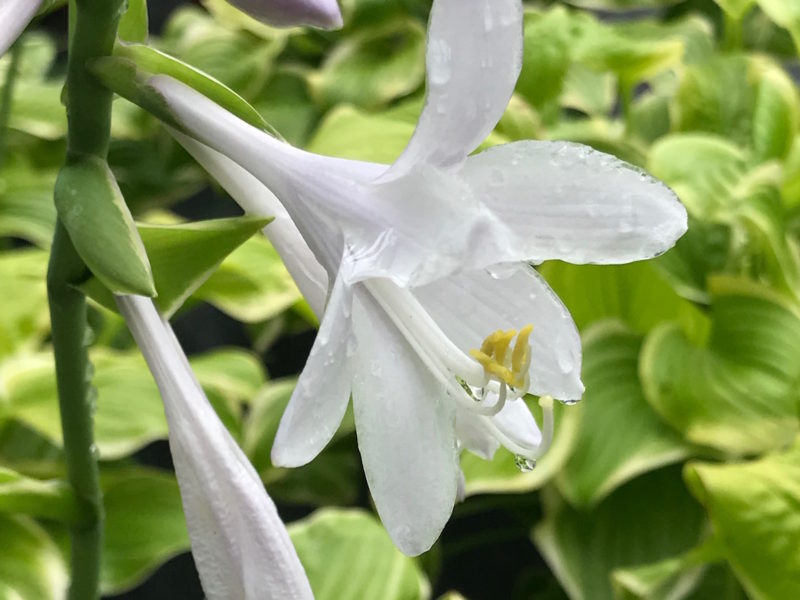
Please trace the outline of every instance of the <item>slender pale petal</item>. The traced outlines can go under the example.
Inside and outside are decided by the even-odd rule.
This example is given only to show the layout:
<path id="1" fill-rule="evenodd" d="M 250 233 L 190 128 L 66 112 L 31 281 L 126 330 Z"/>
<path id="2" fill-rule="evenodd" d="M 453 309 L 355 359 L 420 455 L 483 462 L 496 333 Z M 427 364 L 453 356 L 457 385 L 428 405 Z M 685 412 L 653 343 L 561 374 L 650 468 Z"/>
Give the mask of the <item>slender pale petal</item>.
<path id="1" fill-rule="evenodd" d="M 358 363 L 353 390 L 354 411 L 359 447 L 366 476 L 378 513 L 395 544 L 406 554 L 416 555 L 428 550 L 438 537 L 452 511 L 458 487 L 458 470 L 453 407 L 446 397 L 443 389 L 412 350 L 380 307 L 361 287 L 355 297 L 353 320 L 361 358 Z"/>
<path id="2" fill-rule="evenodd" d="M 274 221 L 264 228 L 263 232 L 277 250 L 299 289 L 317 316 L 321 320 L 328 291 L 328 279 L 325 270 L 317 261 L 283 206 L 269 190 L 247 171 L 225 156 L 187 136 L 168 127 L 169 132 L 228 193 L 248 214 L 274 217 Z"/>
<path id="3" fill-rule="evenodd" d="M 542 435 L 538 425 L 525 402 L 520 398 L 508 400 L 500 411 L 495 415 L 488 417 L 462 410 L 458 411 L 456 419 L 456 432 L 461 445 L 478 456 L 487 460 L 491 460 L 500 445 L 497 434 L 491 429 L 498 430 L 502 437 L 513 442 L 517 447 L 532 449 L 538 448 L 542 440 Z"/>
<path id="4" fill-rule="evenodd" d="M 541 432 L 529 408 L 522 398 L 517 398 L 506 402 L 502 410 L 491 418 L 493 423 L 504 436 L 514 441 L 517 445 L 530 448 L 537 448 L 542 440 Z"/>
<path id="5" fill-rule="evenodd" d="M 205 593 L 209 600 L 304 600 L 313 598 L 309 583 L 286 530 L 257 473 L 220 421 L 208 402 L 168 324 L 162 320 L 151 300 L 133 296 L 119 296 L 117 303 L 153 374 L 162 396 L 170 431 L 170 446 L 183 501 L 194 557 Z"/>
<path id="6" fill-rule="evenodd" d="M 350 396 L 354 368 L 356 343 L 351 334 L 352 296 L 351 289 L 340 276 L 336 281 L 316 339 L 289 403 L 283 415 L 271 453 L 272 461 L 276 466 L 295 467 L 308 463 L 321 451 L 334 435 L 345 413 Z"/>
<path id="7" fill-rule="evenodd" d="M 486 429 L 482 416 L 465 410 L 458 410 L 456 417 L 456 434 L 461 447 L 486 460 L 492 460 L 493 456 L 500 445 L 496 438 Z"/>
<path id="8" fill-rule="evenodd" d="M 21 34 L 39 10 L 42 4 L 42 0 L 0 0 L 0 55 L 1 57 Z"/>
<path id="9" fill-rule="evenodd" d="M 512 95 L 522 65 L 523 25 L 522 4 L 520 0 L 435 0 L 430 15 L 427 52 L 427 92 L 425 105 L 416 130 L 407 148 L 385 178 L 404 172 L 412 166 L 423 162 L 444 168 L 460 164 L 491 132 L 504 112 Z"/>
<path id="10" fill-rule="evenodd" d="M 537 262 L 549 259 L 559 259 L 573 263 L 615 264 L 650 258 L 668 250 L 687 229 L 687 211 L 669 188 L 643 171 L 612 156 L 582 145 L 565 142 L 523 141 L 492 148 L 468 159 L 461 174 L 476 194 L 509 229 L 514 231 L 530 260 Z"/>
<path id="11" fill-rule="evenodd" d="M 529 339 L 531 345 L 530 392 L 541 395 L 548 394 L 563 400 L 576 400 L 581 397 L 584 389 L 580 379 L 581 363 L 581 347 L 579 335 L 570 314 L 555 294 L 533 268 L 523 262 L 495 268 L 491 273 L 484 270 L 465 272 L 413 290 L 415 295 L 446 335 L 464 352 L 480 347 L 482 340 L 490 333 L 498 329 L 519 329 L 529 324 L 533 324 L 533 331 Z"/>
<path id="12" fill-rule="evenodd" d="M 325 29 L 336 29 L 342 26 L 342 16 L 336 0 L 226 0 L 231 4 L 264 22 L 275 26 L 282 27 L 297 25 L 308 25 Z"/>

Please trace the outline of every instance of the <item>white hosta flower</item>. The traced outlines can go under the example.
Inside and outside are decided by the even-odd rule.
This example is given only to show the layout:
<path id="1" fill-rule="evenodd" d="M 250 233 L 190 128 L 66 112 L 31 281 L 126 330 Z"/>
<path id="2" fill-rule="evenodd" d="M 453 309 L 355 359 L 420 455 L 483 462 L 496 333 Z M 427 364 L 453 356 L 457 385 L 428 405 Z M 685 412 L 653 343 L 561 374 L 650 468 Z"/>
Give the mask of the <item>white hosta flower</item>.
<path id="1" fill-rule="evenodd" d="M 1 57 L 21 34 L 36 14 L 42 4 L 42 0 L 0 0 L 0 55 Z"/>
<path id="2" fill-rule="evenodd" d="M 294 224 L 282 230 L 284 246 L 296 250 L 283 255 L 290 270 L 312 276 L 306 287 L 330 290 L 317 339 L 282 421 L 272 453 L 274 463 L 290 467 L 307 463 L 325 446 L 337 428 L 352 393 L 359 446 L 367 478 L 378 512 L 395 542 L 406 553 L 417 554 L 430 548 L 449 517 L 458 489 L 457 442 L 487 457 L 501 444 L 528 461 L 536 459 L 548 443 L 552 425 L 548 402 L 543 436 L 520 397 L 527 391 L 571 401 L 582 396 L 580 340 L 568 311 L 529 263 L 555 258 L 572 262 L 619 263 L 651 257 L 667 250 L 686 229 L 686 211 L 666 186 L 618 159 L 577 144 L 529 141 L 510 144 L 467 157 L 496 125 L 512 93 L 521 64 L 522 14 L 520 0 L 435 0 L 429 29 L 427 99 L 417 130 L 402 156 L 390 167 L 304 153 L 249 126 L 181 83 L 158 75 L 150 80 L 180 125 L 206 146 L 181 138 L 205 166 L 226 185 L 247 210 L 272 214 L 276 196 Z M 319 266 L 291 264 L 307 244 Z"/>
<path id="3" fill-rule="evenodd" d="M 206 596 L 211 600 L 305 600 L 314 598 L 308 580 L 286 530 L 257 473 L 212 409 L 168 323 L 163 320 L 151 300 L 135 296 L 117 296 L 117 303 L 156 380 L 163 399 L 170 432 L 169 441 L 190 535 L 193 555 Z"/>
<path id="4" fill-rule="evenodd" d="M 282 27 L 297 25 L 309 25 L 326 29 L 334 29 L 342 27 L 342 17 L 337 0 L 226 0 L 243 11 L 264 22 L 275 26 Z"/>

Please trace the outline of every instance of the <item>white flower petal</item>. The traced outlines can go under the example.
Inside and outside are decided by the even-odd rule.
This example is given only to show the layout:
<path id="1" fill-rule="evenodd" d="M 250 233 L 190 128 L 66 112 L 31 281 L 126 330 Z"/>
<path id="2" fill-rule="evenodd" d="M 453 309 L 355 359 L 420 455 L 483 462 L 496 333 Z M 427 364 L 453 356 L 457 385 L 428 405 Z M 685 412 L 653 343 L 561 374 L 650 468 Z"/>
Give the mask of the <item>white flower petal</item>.
<path id="1" fill-rule="evenodd" d="M 562 400 L 578 400 L 584 389 L 580 379 L 581 363 L 581 347 L 579 335 L 568 310 L 537 272 L 525 263 L 499 266 L 490 273 L 483 270 L 460 273 L 414 290 L 415 295 L 446 335 L 465 352 L 480 347 L 484 337 L 498 329 L 518 329 L 532 323 L 534 328 L 530 338 L 532 357 L 530 371 L 530 392 L 541 395 L 548 394 Z"/>
<path id="2" fill-rule="evenodd" d="M 438 537 L 450 515 L 456 498 L 459 471 L 454 430 L 454 411 L 441 386 L 433 377 L 382 310 L 360 285 L 352 312 L 359 349 L 359 358 L 353 390 L 354 411 L 359 447 L 366 476 L 378 513 L 395 544 L 407 555 L 417 555 L 429 549 Z"/>
<path id="3" fill-rule="evenodd" d="M 360 195 L 330 203 L 329 221 L 338 218 L 345 233 L 350 252 L 347 257 L 350 281 L 381 277 L 389 279 L 401 286 L 421 285 L 466 268 L 477 268 L 520 258 L 519 249 L 512 245 L 507 228 L 481 203 L 477 202 L 471 191 L 460 178 L 440 169 L 419 164 L 391 181 L 379 184 L 358 186 L 363 190 Z"/>
<path id="4" fill-rule="evenodd" d="M 209 173 L 247 213 L 275 218 L 263 231 L 280 255 L 286 267 L 303 295 L 317 316 L 321 319 L 328 290 L 328 277 L 324 269 L 316 260 L 310 249 L 285 209 L 271 191 L 247 171 L 228 158 L 205 145 L 168 127 L 170 133 Z"/>
<path id="5" fill-rule="evenodd" d="M 42 3 L 42 0 L 3 0 L 0 4 L 0 57 L 5 53 L 22 33 L 38 11 Z"/>
<path id="6" fill-rule="evenodd" d="M 389 172 L 395 174 L 404 172 L 411 166 L 424 162 L 443 168 L 460 164 L 491 132 L 504 112 L 512 95 L 522 65 L 523 21 L 521 0 L 436 0 L 432 7 L 429 25 L 427 56 L 427 93 L 425 105 L 416 130 L 407 148 Z"/>
<path id="7" fill-rule="evenodd" d="M 476 455 L 486 460 L 492 460 L 493 457 L 500 444 L 484 425 L 483 418 L 481 415 L 465 410 L 457 410 L 456 417 L 456 435 L 461 446 Z"/>
<path id="8" fill-rule="evenodd" d="M 313 459 L 333 437 L 345 413 L 350 395 L 353 372 L 354 339 L 351 334 L 351 311 L 352 297 L 351 290 L 344 282 L 341 276 L 336 281 L 312 350 L 281 420 L 271 453 L 272 461 L 276 466 L 293 467 L 304 465 Z"/>
<path id="9" fill-rule="evenodd" d="M 284 27 L 296 25 L 309 25 L 326 29 L 336 29 L 342 26 L 342 16 L 336 0 L 227 0 L 231 4 L 248 13 L 257 19 L 269 24 L 280 27 Z"/>
<path id="10" fill-rule="evenodd" d="M 313 599 L 310 586 L 287 532 L 257 473 L 220 421 L 208 402 L 168 324 L 162 320 L 151 300 L 133 296 L 119 296 L 117 303 L 155 378 L 163 399 L 170 431 L 170 446 L 183 501 L 194 557 L 206 595 L 211 600 L 258 600 Z"/>
<path id="11" fill-rule="evenodd" d="M 491 417 L 494 424 L 505 436 L 520 446 L 533 449 L 538 447 L 542 440 L 542 435 L 537 423 L 523 399 L 517 398 L 512 400 L 508 400 L 501 411 Z"/>
<path id="12" fill-rule="evenodd" d="M 687 229 L 687 211 L 667 186 L 640 170 L 612 156 L 578 144 L 563 142 L 523 141 L 492 148 L 468 159 L 461 174 L 477 194 L 508 228 L 515 232 L 520 244 L 524 245 L 528 259 L 537 262 L 549 259 L 559 259 L 575 263 L 622 263 L 653 257 L 669 249 Z"/>

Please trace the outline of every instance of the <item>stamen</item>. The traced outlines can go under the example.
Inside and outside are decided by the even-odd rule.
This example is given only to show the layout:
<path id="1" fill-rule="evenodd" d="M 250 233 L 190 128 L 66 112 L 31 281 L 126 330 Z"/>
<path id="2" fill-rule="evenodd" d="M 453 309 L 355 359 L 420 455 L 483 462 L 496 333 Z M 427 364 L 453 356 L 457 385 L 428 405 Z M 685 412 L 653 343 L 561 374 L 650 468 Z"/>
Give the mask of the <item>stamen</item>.
<path id="1" fill-rule="evenodd" d="M 514 330 L 498 330 L 485 337 L 480 350 L 472 349 L 469 354 L 481 365 L 488 376 L 509 386 L 521 396 L 526 392 L 529 382 L 528 370 L 530 365 L 531 357 L 529 339 L 533 326 L 528 324 L 518 332 Z M 509 348 L 515 336 L 517 341 L 509 354 Z"/>

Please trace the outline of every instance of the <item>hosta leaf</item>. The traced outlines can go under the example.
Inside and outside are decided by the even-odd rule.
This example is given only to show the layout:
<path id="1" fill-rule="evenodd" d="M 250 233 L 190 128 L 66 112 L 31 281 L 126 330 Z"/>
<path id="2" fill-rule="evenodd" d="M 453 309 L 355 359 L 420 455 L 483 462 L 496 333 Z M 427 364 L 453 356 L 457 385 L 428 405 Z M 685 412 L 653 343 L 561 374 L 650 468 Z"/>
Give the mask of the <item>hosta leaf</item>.
<path id="1" fill-rule="evenodd" d="M 764 73 L 759 83 L 753 120 L 753 145 L 756 157 L 760 161 L 785 158 L 791 148 L 800 120 L 800 99 L 794 83 L 782 70 L 773 68 Z"/>
<path id="2" fill-rule="evenodd" d="M 788 30 L 794 41 L 797 51 L 800 52 L 800 6 L 792 0 L 756 0 L 761 9 L 777 24 Z"/>
<path id="3" fill-rule="evenodd" d="M 798 395 L 796 382 L 800 374 L 800 316 L 787 301 L 753 284 L 723 280 L 714 281 L 711 313 L 712 327 L 707 346 L 697 346 L 689 342 L 677 326 L 667 324 L 658 328 L 648 337 L 642 350 L 640 373 L 647 400 L 664 419 L 692 442 L 709 446 L 737 455 L 759 452 L 784 445 L 794 438 L 798 430 Z"/>
<path id="4" fill-rule="evenodd" d="M 621 600 L 676 600 L 680 598 L 713 598 L 721 600 L 746 600 L 745 596 L 729 568 L 724 564 L 721 547 L 715 538 L 710 538 L 697 547 L 684 554 L 654 563 L 635 567 L 618 569 L 613 572 L 612 578 L 616 597 Z"/>
<path id="5" fill-rule="evenodd" d="M 53 190 L 57 172 L 49 168 L 41 168 L 34 165 L 24 157 L 17 155 L 7 156 L 0 174 L 0 236 L 16 237 L 27 240 L 43 248 L 49 247 L 52 240 L 56 219 L 56 212 L 53 203 Z"/>
<path id="6" fill-rule="evenodd" d="M 577 42 L 575 53 L 576 59 L 588 66 L 599 71 L 611 71 L 617 75 L 624 84 L 629 86 L 648 78 L 680 62 L 684 51 L 684 43 L 677 37 L 664 36 L 659 39 L 651 35 L 642 35 L 637 31 L 635 26 L 623 25 L 613 27 L 604 24 L 588 22 Z"/>
<path id="7" fill-rule="evenodd" d="M 91 353 L 96 375 L 93 382 L 98 392 L 95 419 L 95 439 L 100 456 L 104 459 L 121 458 L 153 440 L 167 437 L 167 429 L 159 394 L 143 360 L 136 355 L 122 355 L 104 350 Z M 61 445 L 62 435 L 59 415 L 52 355 L 46 353 L 20 357 L 12 361 L 7 361 L 3 373 L 3 386 L 8 416 L 23 422 L 56 444 Z"/>
<path id="8" fill-rule="evenodd" d="M 524 20 L 524 48 L 522 72 L 517 84 L 517 91 L 535 107 L 541 107 L 557 99 L 561 93 L 565 78 L 571 63 L 572 17 L 563 7 L 557 7 L 543 13 L 529 9 L 526 10 Z"/>
<path id="9" fill-rule="evenodd" d="M 751 138 L 753 111 L 755 105 L 757 74 L 754 68 L 755 62 L 749 58 L 735 55 L 731 56 L 717 56 L 706 62 L 689 66 L 682 74 L 680 84 L 673 102 L 676 129 L 680 131 L 700 131 L 728 137 L 734 144 L 748 144 Z"/>
<path id="10" fill-rule="evenodd" d="M 318 111 L 310 96 L 304 75 L 287 69 L 276 72 L 265 87 L 262 93 L 253 99 L 253 105 L 275 128 L 290 143 L 299 147 L 304 147 L 319 116 Z"/>
<path id="11" fill-rule="evenodd" d="M 404 555 L 394 546 L 383 527 L 373 516 L 358 510 L 343 510 L 325 509 L 317 512 L 307 519 L 291 524 L 288 529 L 310 581 L 316 600 L 362 600 L 366 598 L 380 598 L 384 600 L 422 600 L 430 595 L 430 586 L 415 560 Z"/>
<path id="12" fill-rule="evenodd" d="M 36 522 L 24 517 L 19 517 L 0 515 L 0 537 L 3 541 L 2 558 L 0 562 L 0 598 L 11 600 L 31 599 L 42 600 L 62 600 L 65 596 L 68 583 L 67 567 L 57 547 L 47 534 Z"/>
<path id="13" fill-rule="evenodd" d="M 45 279 L 48 257 L 46 252 L 35 249 L 24 249 L 4 252 L 0 255 L 0 279 L 3 283 L 3 292 L 0 296 L 0 359 L 26 347 L 31 348 L 38 346 L 49 328 L 49 315 Z"/>
<path id="14" fill-rule="evenodd" d="M 797 517 L 800 503 L 800 444 L 795 443 L 789 450 L 767 456 L 757 461 L 738 464 L 718 465 L 699 463 L 688 464 L 684 476 L 692 491 L 708 510 L 717 537 L 729 562 L 750 596 L 755 600 L 780 600 L 800 596 L 800 521 Z"/>
<path id="15" fill-rule="evenodd" d="M 249 32 L 226 27 L 197 7 L 185 7 L 174 12 L 165 28 L 162 41 L 162 48 L 208 78 L 212 78 L 248 97 L 259 92 L 267 80 L 272 62 L 285 46 L 286 36 L 276 32 L 275 37 L 257 36 Z"/>
<path id="16" fill-rule="evenodd" d="M 107 288 L 116 293 L 128 293 L 154 297 L 156 292 L 147 255 L 125 201 L 113 175 L 105 162 L 93 157 L 85 157 L 66 164 L 59 174 L 55 186 L 55 204 L 61 221 L 64 225 L 77 252 L 92 272 Z"/>
<path id="17" fill-rule="evenodd" d="M 266 320 L 279 314 L 299 301 L 301 296 L 275 249 L 263 236 L 256 236 L 248 240 L 228 256 L 206 282 L 198 288 L 193 297 L 210 303 L 237 319 L 248 322 L 256 322 Z"/>
<path id="18" fill-rule="evenodd" d="M 615 491 L 592 510 L 583 512 L 570 508 L 562 499 L 550 497 L 547 502 L 545 520 L 534 529 L 533 536 L 535 543 L 571 600 L 609 600 L 614 598 L 610 578 L 614 569 L 648 564 L 677 555 L 695 546 L 700 538 L 704 515 L 700 507 L 684 488 L 678 468 L 667 467 L 632 480 Z"/>
<path id="19" fill-rule="evenodd" d="M 697 326 L 701 318 L 696 309 L 676 294 L 665 279 L 648 263 L 638 263 L 616 266 L 575 265 L 554 261 L 542 264 L 540 272 L 569 309 L 580 330 L 602 319 L 615 318 L 621 320 L 636 333 L 644 334 L 660 323 L 677 319 Z"/>
<path id="20" fill-rule="evenodd" d="M 415 19 L 397 19 L 373 28 L 363 29 L 340 42 L 326 58 L 319 71 L 310 76 L 309 83 L 313 95 L 321 106 L 328 106 L 339 103 L 350 103 L 367 108 L 375 108 L 415 91 L 424 81 L 425 65 L 425 32 Z"/>
<path id="21" fill-rule="evenodd" d="M 555 477 L 567 459 L 577 440 L 581 415 L 578 407 L 555 403 L 555 430 L 553 444 L 546 454 L 539 460 L 532 471 L 526 472 L 520 470 L 513 454 L 501 448 L 495 454 L 493 460 L 488 461 L 467 451 L 461 454 L 461 467 L 465 477 L 465 491 L 468 496 L 485 493 L 518 493 L 538 489 Z M 543 421 L 541 411 L 535 399 L 528 397 L 528 403 L 539 424 Z"/>
<path id="22" fill-rule="evenodd" d="M 67 482 L 55 479 L 49 480 L 42 480 L 26 477 L 10 469 L 0 467 L 0 513 L 17 513 L 35 517 L 65 521 L 74 520 L 78 514 L 78 506 L 71 488 Z"/>
<path id="23" fill-rule="evenodd" d="M 167 438 L 167 427 L 159 392 L 144 361 L 137 352 L 123 353 L 97 347 L 90 355 L 95 371 L 93 383 L 97 390 L 95 424 L 95 439 L 100 456 L 105 460 L 113 460 L 129 455 L 151 441 Z M 52 355 L 47 353 L 17 357 L 6 361 L 0 375 L 0 402 L 4 408 L 4 416 L 23 422 L 54 443 L 60 445 L 62 441 Z M 197 359 L 199 377 L 221 417 L 235 432 L 238 428 L 238 410 L 233 411 L 231 406 L 243 400 L 243 392 L 252 390 L 259 369 L 251 355 L 231 350 L 217 352 L 218 361 L 207 356 Z"/>
<path id="24" fill-rule="evenodd" d="M 699 133 L 669 135 L 659 140 L 651 149 L 648 166 L 650 172 L 667 183 L 677 194 L 692 216 L 707 220 L 722 219 L 721 213 L 730 210 L 731 200 L 746 171 L 746 156 L 736 145 L 721 137 Z"/>
<path id="25" fill-rule="evenodd" d="M 333 109 L 327 113 L 308 145 L 309 151 L 326 155 L 389 164 L 396 160 L 407 144 L 414 131 L 414 123 L 392 118 L 384 114 L 370 114 L 349 106 L 341 106 Z"/>
<path id="26" fill-rule="evenodd" d="M 101 568 L 101 587 L 104 594 L 117 594 L 138 584 L 161 564 L 170 558 L 189 549 L 189 541 L 177 482 L 172 475 L 153 470 L 137 468 L 129 468 L 121 471 L 104 473 L 101 477 L 105 515 L 105 532 Z"/>
<path id="27" fill-rule="evenodd" d="M 618 323 L 605 321 L 587 330 L 583 336 L 584 358 L 582 378 L 587 391 L 578 409 L 582 410 L 580 431 L 574 448 L 567 462 L 559 473 L 558 481 L 560 489 L 573 504 L 588 505 L 596 503 L 626 481 L 640 474 L 686 458 L 690 451 L 677 434 L 664 425 L 645 400 L 638 377 L 638 363 L 641 338 L 631 333 Z M 614 444 L 608 444 L 609 436 L 613 436 Z"/>
<path id="28" fill-rule="evenodd" d="M 592 116 L 605 116 L 610 113 L 616 98 L 615 81 L 612 74 L 595 71 L 579 63 L 573 63 L 566 75 L 563 92 L 560 102 L 564 107 L 578 110 Z"/>

